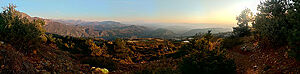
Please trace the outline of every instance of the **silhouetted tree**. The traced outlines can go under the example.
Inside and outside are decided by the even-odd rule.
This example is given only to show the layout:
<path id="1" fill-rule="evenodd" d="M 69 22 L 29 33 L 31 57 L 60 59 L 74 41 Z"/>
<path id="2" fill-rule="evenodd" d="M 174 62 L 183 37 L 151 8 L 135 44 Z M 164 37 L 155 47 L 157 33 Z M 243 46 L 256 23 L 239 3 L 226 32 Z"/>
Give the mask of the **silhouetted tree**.
<path id="1" fill-rule="evenodd" d="M 235 19 L 239 22 L 237 22 L 238 27 L 234 27 L 233 30 L 233 31 L 237 36 L 242 37 L 250 34 L 250 26 L 249 26 L 254 20 L 253 21 L 254 17 L 253 14 L 250 9 L 247 8 L 241 12 L 241 14 Z"/>

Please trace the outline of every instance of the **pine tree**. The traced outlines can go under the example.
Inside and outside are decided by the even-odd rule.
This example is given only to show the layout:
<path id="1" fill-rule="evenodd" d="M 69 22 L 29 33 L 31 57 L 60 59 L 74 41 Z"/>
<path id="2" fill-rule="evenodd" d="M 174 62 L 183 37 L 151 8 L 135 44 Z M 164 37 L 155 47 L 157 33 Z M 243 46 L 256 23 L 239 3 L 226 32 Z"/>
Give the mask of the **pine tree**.
<path id="1" fill-rule="evenodd" d="M 279 47 L 288 45 L 292 50 L 295 54 L 294 55 L 299 57 L 299 55 L 296 55 L 299 53 L 300 47 L 299 49 L 300 43 L 300 11 L 299 13 L 300 7 L 300 1 L 298 0 L 268 0 L 266 1 L 261 3 L 258 7 L 259 12 L 256 17 L 253 26 L 258 34 L 260 35 L 262 39 L 262 43 L 269 46 L 275 47 Z"/>
<path id="2" fill-rule="evenodd" d="M 3 12 L 1 13 L 0 14 L 0 40 L 12 44 L 18 49 L 35 49 L 38 47 L 42 40 L 42 37 L 46 35 L 44 35 L 44 31 L 41 26 L 45 24 L 43 20 L 39 19 L 33 19 L 27 16 L 27 15 L 16 10 L 16 6 L 12 4 L 11 4 L 7 7 L 5 7 Z"/>

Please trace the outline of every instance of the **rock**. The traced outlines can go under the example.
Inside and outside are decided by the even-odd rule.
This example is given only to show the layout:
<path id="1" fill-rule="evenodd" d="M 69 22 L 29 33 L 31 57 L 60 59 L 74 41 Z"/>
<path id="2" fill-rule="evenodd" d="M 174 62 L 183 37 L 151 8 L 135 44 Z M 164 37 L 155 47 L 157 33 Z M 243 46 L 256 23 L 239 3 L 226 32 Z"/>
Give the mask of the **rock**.
<path id="1" fill-rule="evenodd" d="M 0 45 L 3 45 L 5 43 L 2 41 L 0 41 Z"/>
<path id="2" fill-rule="evenodd" d="M 5 66 L 6 65 L 1 65 L 1 69 L 3 69 Z"/>
<path id="3" fill-rule="evenodd" d="M 93 74 L 100 74 L 98 73 L 103 74 L 108 74 L 109 72 L 110 71 L 105 68 L 100 68 L 92 67 L 91 70 Z"/>
<path id="4" fill-rule="evenodd" d="M 107 74 L 110 72 L 105 68 L 102 69 L 100 69 L 102 73 Z"/>
<path id="5" fill-rule="evenodd" d="M 254 65 L 256 66 L 253 66 L 254 71 L 256 71 L 258 67 L 259 66 Z"/>

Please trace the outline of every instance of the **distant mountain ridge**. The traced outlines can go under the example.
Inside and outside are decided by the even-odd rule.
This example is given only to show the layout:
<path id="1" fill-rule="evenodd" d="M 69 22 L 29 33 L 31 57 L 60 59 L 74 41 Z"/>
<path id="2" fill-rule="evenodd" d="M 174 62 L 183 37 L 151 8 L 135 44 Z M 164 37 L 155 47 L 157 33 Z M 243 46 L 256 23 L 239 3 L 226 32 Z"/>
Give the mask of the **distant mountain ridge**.
<path id="1" fill-rule="evenodd" d="M 211 33 L 215 33 L 228 32 L 232 31 L 232 29 L 230 28 L 205 28 L 203 29 L 193 29 L 184 33 L 184 34 L 181 35 L 184 36 L 192 36 L 198 33 L 207 33 L 210 29 L 211 31 Z"/>
<path id="2" fill-rule="evenodd" d="M 171 30 L 170 30 L 163 28 L 158 28 L 156 29 L 143 26 L 139 25 L 134 25 L 124 24 L 119 22 L 113 21 L 91 22 L 79 20 L 46 20 L 46 24 L 44 27 L 47 32 L 61 35 L 65 36 L 84 37 L 93 37 L 102 38 L 110 40 L 112 40 L 116 38 L 170 38 L 178 36 L 192 36 L 199 32 L 201 33 L 205 33 L 209 30 L 212 30 L 212 33 L 226 32 L 231 31 L 231 29 L 223 28 L 212 28 L 198 29 L 186 30 L 188 31 L 182 34 L 176 33 L 175 33 Z"/>

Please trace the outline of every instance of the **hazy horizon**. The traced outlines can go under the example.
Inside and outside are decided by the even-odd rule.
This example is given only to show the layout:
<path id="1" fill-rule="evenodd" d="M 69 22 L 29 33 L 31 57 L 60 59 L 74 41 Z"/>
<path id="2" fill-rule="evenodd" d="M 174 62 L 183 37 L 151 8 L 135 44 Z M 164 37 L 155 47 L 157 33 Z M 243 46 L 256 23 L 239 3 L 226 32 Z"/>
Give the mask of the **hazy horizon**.
<path id="1" fill-rule="evenodd" d="M 0 3 L 2 7 L 6 6 L 10 3 L 17 5 L 17 9 L 20 11 L 28 14 L 35 17 L 40 17 L 50 19 L 78 20 L 91 21 L 116 21 L 125 23 L 136 24 L 213 24 L 217 26 L 222 26 L 226 27 L 235 26 L 236 22 L 235 18 L 242 10 L 246 8 L 250 8 L 254 12 L 256 12 L 256 6 L 258 5 L 260 0 L 228 0 L 224 1 L 216 0 L 189 0 L 191 1 L 179 0 L 174 1 L 168 0 L 161 1 L 155 0 L 150 1 L 132 0 L 125 1 L 119 0 L 102 0 L 98 1 L 94 0 L 88 0 L 84 1 L 76 0 L 67 0 L 63 1 L 55 0 L 45 0 L 41 1 L 33 0 L 25 0 L 27 1 L 19 0 L 10 1 L 8 0 L 0 0 Z"/>

